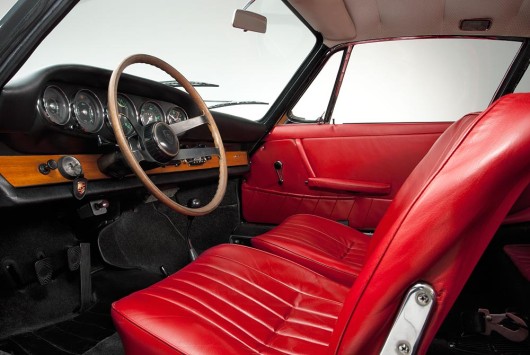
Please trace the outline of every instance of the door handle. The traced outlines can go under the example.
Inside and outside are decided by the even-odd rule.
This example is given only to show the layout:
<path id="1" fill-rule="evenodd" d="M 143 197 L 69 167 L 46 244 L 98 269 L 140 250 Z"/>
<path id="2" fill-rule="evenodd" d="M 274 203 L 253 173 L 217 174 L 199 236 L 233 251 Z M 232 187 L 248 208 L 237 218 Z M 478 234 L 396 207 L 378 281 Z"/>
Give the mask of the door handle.
<path id="1" fill-rule="evenodd" d="M 277 161 L 275 162 L 274 163 L 274 168 L 277 174 L 278 178 L 278 185 L 282 185 L 284 181 L 283 178 L 283 164 L 281 161 Z"/>

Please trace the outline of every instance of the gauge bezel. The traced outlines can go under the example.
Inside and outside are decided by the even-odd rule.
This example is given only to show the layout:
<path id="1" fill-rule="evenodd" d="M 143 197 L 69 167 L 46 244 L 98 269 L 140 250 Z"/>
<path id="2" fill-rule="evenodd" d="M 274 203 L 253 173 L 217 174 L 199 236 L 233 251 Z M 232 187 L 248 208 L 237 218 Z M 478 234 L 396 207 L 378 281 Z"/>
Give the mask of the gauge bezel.
<path id="1" fill-rule="evenodd" d="M 72 102 L 73 111 L 75 120 L 83 131 L 87 133 L 96 133 L 100 131 L 104 124 L 105 119 L 104 108 L 102 103 L 98 96 L 92 91 L 88 89 L 82 89 L 77 91 Z M 87 96 L 92 98 L 96 107 L 96 114 L 95 118 L 97 121 L 97 126 L 93 129 L 87 129 L 81 121 L 80 122 L 77 103 L 78 101 L 78 96 L 83 93 L 87 95 Z"/>
<path id="2" fill-rule="evenodd" d="M 124 116 L 129 121 L 133 128 L 131 132 L 129 134 L 125 134 L 125 129 L 124 132 L 125 136 L 128 138 L 134 136 L 136 132 L 136 128 L 135 125 L 138 121 L 138 119 L 139 115 L 136 106 L 131 98 L 124 94 L 120 93 L 118 93 L 116 98 L 122 97 L 131 104 L 134 112 L 135 117 L 131 118 Z M 108 114 L 108 107 L 105 111 L 105 116 L 106 124 L 107 122 L 109 128 L 112 130 L 112 123 Z M 118 112 L 120 115 L 120 120 L 122 115 L 124 115 L 119 112 L 119 106 L 118 108 Z M 131 120 L 134 119 L 134 122 Z M 123 130 L 123 126 L 122 124 L 122 128 Z"/>
<path id="3" fill-rule="evenodd" d="M 168 124 L 172 124 L 177 122 L 170 122 L 169 113 L 171 110 L 176 109 L 180 110 L 184 115 L 185 117 L 181 122 L 185 120 L 189 119 L 189 116 L 185 109 L 184 109 L 180 106 L 176 105 L 172 105 L 166 112 L 165 118 L 165 122 Z"/>
<path id="4" fill-rule="evenodd" d="M 152 100 L 148 100 L 148 101 L 143 102 L 140 108 L 138 115 L 140 124 L 143 126 L 153 122 L 150 122 L 144 123 L 142 112 L 142 109 L 148 104 L 152 104 L 159 109 L 160 112 L 162 117 L 161 121 L 152 121 L 155 122 L 166 122 L 166 116 L 164 111 L 160 105 L 156 102 Z"/>
<path id="5" fill-rule="evenodd" d="M 65 126 L 70 122 L 72 114 L 70 107 L 71 103 L 67 96 L 61 88 L 55 85 L 48 85 L 43 91 L 40 99 L 40 103 L 39 107 L 42 115 L 47 121 L 53 124 L 60 126 Z M 46 105 L 46 101 L 44 97 L 46 92 L 49 89 L 55 89 L 64 100 L 68 114 L 68 118 L 63 122 L 65 123 L 58 122 L 52 119 L 50 114 L 47 109 Z"/>

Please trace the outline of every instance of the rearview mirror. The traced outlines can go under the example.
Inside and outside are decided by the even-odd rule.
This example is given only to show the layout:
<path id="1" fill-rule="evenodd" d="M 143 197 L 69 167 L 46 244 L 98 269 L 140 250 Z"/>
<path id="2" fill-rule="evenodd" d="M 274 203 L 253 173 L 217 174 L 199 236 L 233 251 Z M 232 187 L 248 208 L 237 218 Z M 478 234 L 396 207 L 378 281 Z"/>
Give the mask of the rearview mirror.
<path id="1" fill-rule="evenodd" d="M 265 33 L 267 26 L 267 17 L 249 11 L 238 9 L 234 12 L 233 21 L 233 27 L 242 29 L 245 31 L 249 31 L 261 33 Z"/>

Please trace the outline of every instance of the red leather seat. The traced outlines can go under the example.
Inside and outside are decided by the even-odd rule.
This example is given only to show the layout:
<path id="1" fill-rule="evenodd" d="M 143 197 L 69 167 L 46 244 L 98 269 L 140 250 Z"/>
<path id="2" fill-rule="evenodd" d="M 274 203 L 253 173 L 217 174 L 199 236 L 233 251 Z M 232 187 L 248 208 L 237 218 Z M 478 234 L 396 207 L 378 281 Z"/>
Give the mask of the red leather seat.
<path id="1" fill-rule="evenodd" d="M 520 194 L 530 184 L 530 93 L 504 96 L 479 116 L 460 120 L 451 126 L 439 139 L 402 186 L 376 230 L 368 248 L 365 261 L 356 280 L 350 289 L 294 262 L 263 251 L 236 245 L 223 245 L 206 252 L 190 265 L 161 282 L 114 303 L 112 313 L 127 352 L 132 354 L 163 353 L 264 353 L 375 354 L 381 351 L 406 291 L 418 281 L 430 284 L 435 291 L 435 302 L 417 352 L 424 353 L 495 232 Z"/>
<path id="2" fill-rule="evenodd" d="M 353 284 L 365 260 L 367 248 L 371 238 L 363 233 L 334 221 L 314 215 L 301 214 L 291 216 L 275 228 L 251 240 L 252 246 L 272 253 L 287 258 L 318 272 L 331 279 L 349 286 Z"/>
<path id="3" fill-rule="evenodd" d="M 227 244 L 210 249 L 199 258 L 176 274 L 172 275 L 146 290 L 140 291 L 114 304 L 113 317 L 122 337 L 127 354 L 169 353 L 173 352 L 211 354 L 290 353 L 321 354 L 326 352 L 331 339 L 331 335 L 344 300 L 349 289 L 297 264 L 252 248 Z"/>
<path id="4" fill-rule="evenodd" d="M 251 239 L 252 246 L 292 260 L 320 273 L 334 280 L 351 286 L 357 277 L 366 257 L 366 253 L 371 239 L 370 237 L 356 230 L 343 225 L 335 221 L 314 215 L 300 214 L 290 216 L 274 229 Z M 478 117 L 478 113 L 472 113 L 461 118 L 465 121 Z"/>

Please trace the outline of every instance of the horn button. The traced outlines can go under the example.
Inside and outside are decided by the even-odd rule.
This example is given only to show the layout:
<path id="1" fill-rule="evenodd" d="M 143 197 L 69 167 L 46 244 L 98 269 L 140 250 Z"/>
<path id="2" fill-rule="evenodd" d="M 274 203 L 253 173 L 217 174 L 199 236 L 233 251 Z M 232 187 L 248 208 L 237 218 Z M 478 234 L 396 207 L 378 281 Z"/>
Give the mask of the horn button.
<path id="1" fill-rule="evenodd" d="M 179 143 L 178 139 L 169 126 L 169 125 L 163 122 L 155 122 L 146 126 L 144 132 L 144 138 L 145 148 L 154 160 L 160 163 L 165 163 L 173 159 L 179 153 Z"/>

